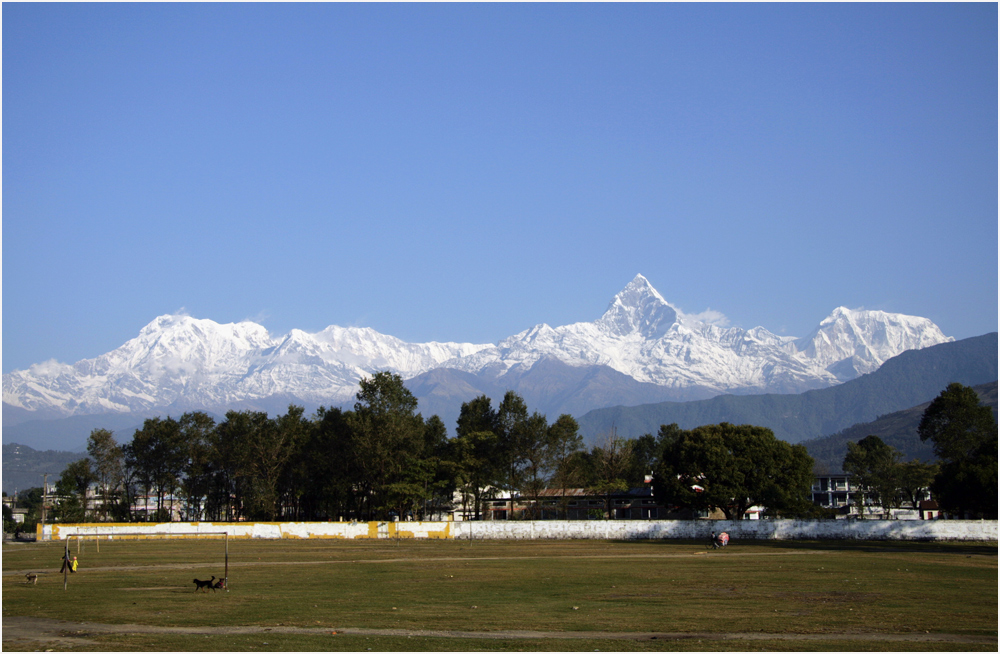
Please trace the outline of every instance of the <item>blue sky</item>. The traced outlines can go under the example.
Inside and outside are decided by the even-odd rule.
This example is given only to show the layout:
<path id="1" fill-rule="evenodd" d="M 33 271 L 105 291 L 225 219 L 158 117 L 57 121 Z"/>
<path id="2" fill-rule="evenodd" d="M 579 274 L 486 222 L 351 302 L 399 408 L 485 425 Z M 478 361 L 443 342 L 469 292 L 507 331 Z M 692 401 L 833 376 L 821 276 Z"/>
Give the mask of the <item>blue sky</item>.
<path id="1" fill-rule="evenodd" d="M 542 322 L 557 325 L 597 319 L 615 293 L 640 272 L 670 301 L 689 313 L 720 310 L 732 324 L 805 337 L 837 305 L 927 316 L 957 339 L 998 329 L 997 4 L 546 4 L 3 4 L 3 372 L 53 358 L 70 363 L 115 349 L 158 315 L 180 311 L 223 323 L 253 318 L 275 333 L 361 325 L 411 341 L 493 342 Z"/>

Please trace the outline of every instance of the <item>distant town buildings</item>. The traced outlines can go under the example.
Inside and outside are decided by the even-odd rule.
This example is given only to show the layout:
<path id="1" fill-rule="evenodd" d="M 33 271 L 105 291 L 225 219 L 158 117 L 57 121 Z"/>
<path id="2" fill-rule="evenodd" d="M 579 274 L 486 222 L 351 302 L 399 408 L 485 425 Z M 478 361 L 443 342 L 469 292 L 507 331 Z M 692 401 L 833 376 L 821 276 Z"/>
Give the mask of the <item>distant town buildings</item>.
<path id="1" fill-rule="evenodd" d="M 646 486 L 606 495 L 580 488 L 541 490 L 536 497 L 491 488 L 481 506 L 478 519 L 489 521 L 526 519 L 536 520 L 676 520 L 725 519 L 722 511 L 693 511 L 664 506 L 655 499 L 652 488 Z M 816 475 L 811 490 L 812 502 L 819 507 L 835 510 L 837 518 L 859 518 L 859 507 L 864 507 L 862 518 L 928 520 L 942 518 L 937 502 L 931 499 L 928 491 L 915 507 L 885 509 L 872 503 L 846 473 Z M 180 496 L 165 494 L 158 503 L 156 488 L 147 493 L 137 495 L 131 506 L 133 521 L 188 521 L 201 519 L 201 507 L 189 506 Z M 430 519 L 464 521 L 477 519 L 473 506 L 463 503 L 461 493 L 456 492 L 451 505 L 441 507 Z M 97 486 L 93 485 L 87 491 L 88 520 L 98 521 L 102 502 Z M 4 505 L 10 508 L 14 522 L 23 523 L 28 509 L 17 506 L 17 495 L 3 498 Z M 749 520 L 760 519 L 766 507 L 754 506 L 742 517 Z M 63 499 L 51 493 L 49 500 L 56 507 Z M 409 520 L 413 516 L 396 516 L 396 519 Z"/>

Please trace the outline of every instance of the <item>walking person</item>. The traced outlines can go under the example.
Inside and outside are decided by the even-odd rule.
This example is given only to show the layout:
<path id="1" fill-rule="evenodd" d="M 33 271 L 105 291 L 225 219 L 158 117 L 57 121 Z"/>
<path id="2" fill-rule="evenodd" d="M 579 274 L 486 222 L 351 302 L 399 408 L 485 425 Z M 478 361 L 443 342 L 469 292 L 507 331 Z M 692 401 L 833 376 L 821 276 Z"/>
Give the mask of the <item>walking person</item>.
<path id="1" fill-rule="evenodd" d="M 72 561 L 70 558 L 68 551 L 67 551 L 62 559 L 62 566 L 59 572 L 63 573 L 68 570 L 72 570 Z"/>

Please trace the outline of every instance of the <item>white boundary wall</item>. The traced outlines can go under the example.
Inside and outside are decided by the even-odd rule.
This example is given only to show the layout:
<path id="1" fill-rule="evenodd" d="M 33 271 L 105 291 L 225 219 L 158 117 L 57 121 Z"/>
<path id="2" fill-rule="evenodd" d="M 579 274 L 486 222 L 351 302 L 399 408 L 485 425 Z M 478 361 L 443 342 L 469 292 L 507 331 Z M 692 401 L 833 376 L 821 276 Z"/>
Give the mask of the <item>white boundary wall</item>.
<path id="1" fill-rule="evenodd" d="M 894 520 L 754 520 L 736 521 L 714 520 L 677 521 L 639 520 L 596 521 L 502 521 L 455 523 L 461 526 L 456 538 L 511 539 L 689 539 L 709 539 L 712 532 L 727 532 L 733 540 L 777 539 L 825 540 L 829 539 L 888 540 L 937 540 L 996 541 L 998 537 L 998 521 L 949 520 L 906 521 Z"/>
<path id="2" fill-rule="evenodd" d="M 517 521 L 413 522 L 355 522 L 119 523 L 61 524 L 38 526 L 38 540 L 59 540 L 71 537 L 131 538 L 222 538 L 221 532 L 226 532 L 229 538 L 244 539 L 367 539 L 390 538 L 465 539 L 603 539 L 620 540 L 643 539 L 709 539 L 711 532 L 727 532 L 733 540 L 777 539 L 828 540 L 927 540 L 998 541 L 998 521 L 946 520 L 749 520 L 745 521 L 701 520 L 689 521 L 657 520 Z"/>
<path id="3" fill-rule="evenodd" d="M 131 539 L 140 538 L 224 538 L 223 531 L 232 539 L 309 539 L 313 538 L 344 539 L 411 538 L 446 539 L 455 538 L 455 526 L 460 523 L 442 522 L 282 522 L 170 522 L 166 523 L 99 523 L 38 525 L 38 540 L 59 540 L 72 537 L 91 537 Z"/>

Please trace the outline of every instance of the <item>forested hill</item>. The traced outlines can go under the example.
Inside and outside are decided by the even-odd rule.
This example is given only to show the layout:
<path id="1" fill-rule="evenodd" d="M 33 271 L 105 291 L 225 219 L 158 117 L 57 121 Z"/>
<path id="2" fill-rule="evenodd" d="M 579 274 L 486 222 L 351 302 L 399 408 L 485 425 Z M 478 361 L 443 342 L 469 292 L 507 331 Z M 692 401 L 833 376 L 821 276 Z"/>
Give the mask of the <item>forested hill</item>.
<path id="1" fill-rule="evenodd" d="M 857 424 L 833 435 L 801 442 L 815 461 L 814 470 L 819 474 L 840 472 L 847 452 L 847 443 L 857 442 L 869 435 L 876 435 L 884 442 L 902 453 L 904 461 L 917 460 L 928 462 L 935 460 L 932 443 L 921 441 L 917 432 L 920 421 L 930 402 L 926 402 L 914 407 L 880 417 L 872 422 Z M 992 383 L 974 386 L 983 404 L 992 408 L 995 416 L 997 412 L 997 381 Z"/>
<path id="2" fill-rule="evenodd" d="M 2 490 L 10 495 L 16 491 L 23 491 L 32 487 L 42 487 L 45 473 L 49 473 L 48 480 L 50 484 L 55 484 L 66 465 L 87 455 L 85 454 L 52 450 L 39 451 L 21 444 L 11 443 L 2 445 Z"/>
<path id="3" fill-rule="evenodd" d="M 591 444 L 615 428 L 619 436 L 636 437 L 648 433 L 655 434 L 661 425 L 675 423 L 685 429 L 723 422 L 758 425 L 772 429 L 777 437 L 792 443 L 836 433 L 852 425 L 871 421 L 879 416 L 903 410 L 932 400 L 951 382 L 972 386 L 997 381 L 998 334 L 994 332 L 981 336 L 905 352 L 885 362 L 878 370 L 837 386 L 793 395 L 725 395 L 705 400 L 689 402 L 670 402 L 593 410 L 579 419 L 582 434 Z"/>

